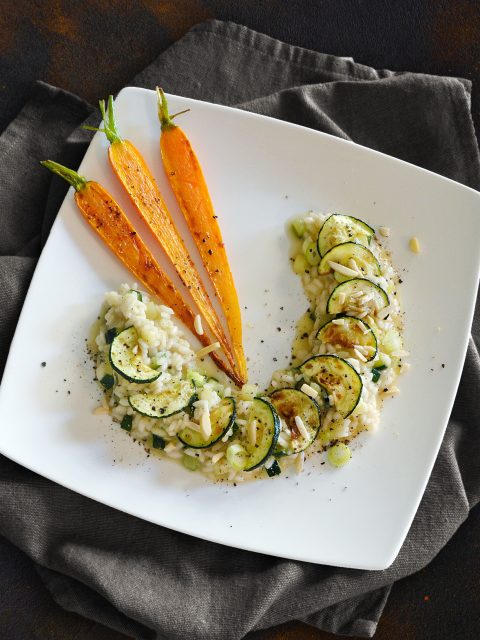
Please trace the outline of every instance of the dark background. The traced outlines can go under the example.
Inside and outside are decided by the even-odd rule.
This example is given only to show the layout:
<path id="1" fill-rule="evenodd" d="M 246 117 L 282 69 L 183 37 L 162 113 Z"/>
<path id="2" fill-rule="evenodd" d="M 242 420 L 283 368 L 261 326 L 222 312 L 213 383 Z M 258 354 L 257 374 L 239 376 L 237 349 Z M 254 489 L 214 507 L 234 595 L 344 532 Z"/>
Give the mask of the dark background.
<path id="1" fill-rule="evenodd" d="M 32 82 L 39 79 L 69 90 L 94 103 L 102 96 L 115 92 L 195 23 L 211 18 L 231 20 L 293 44 L 336 55 L 351 56 L 358 62 L 376 67 L 464 77 L 473 80 L 473 112 L 478 132 L 480 124 L 480 2 L 476 0 L 402 0 L 90 0 L 81 2 L 73 0 L 0 0 L 0 131 L 14 118 L 28 97 Z M 427 568 L 395 585 L 376 634 L 376 640 L 450 639 L 475 640 L 480 637 L 480 509 L 478 506 L 447 546 Z M 43 586 L 29 559 L 9 543 L 0 538 L 0 639 L 8 640 L 121 640 L 124 636 L 59 608 Z M 324 640 L 334 637 L 298 623 L 292 623 L 267 631 L 249 635 L 249 640 Z"/>

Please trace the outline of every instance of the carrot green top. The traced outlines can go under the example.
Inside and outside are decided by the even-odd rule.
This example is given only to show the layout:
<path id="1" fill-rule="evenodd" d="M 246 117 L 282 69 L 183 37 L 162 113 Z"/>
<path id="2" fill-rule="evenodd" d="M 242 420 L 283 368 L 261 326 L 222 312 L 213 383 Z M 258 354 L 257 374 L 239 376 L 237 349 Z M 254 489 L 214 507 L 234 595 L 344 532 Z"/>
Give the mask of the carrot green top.
<path id="1" fill-rule="evenodd" d="M 87 184 L 87 180 L 76 172 L 62 165 L 51 160 L 40 161 L 40 164 L 51 171 L 67 181 L 77 191 L 82 190 Z"/>
<path id="2" fill-rule="evenodd" d="M 171 115 L 169 113 L 167 100 L 164 92 L 162 88 L 156 86 L 157 98 L 158 114 L 161 125 L 162 132 L 163 131 L 176 128 L 177 125 L 173 124 L 173 119 L 178 116 L 189 111 L 189 109 L 186 109 Z"/>
<path id="3" fill-rule="evenodd" d="M 95 127 L 86 125 L 82 127 L 87 130 L 104 132 L 110 143 L 121 142 L 122 140 L 118 130 L 118 126 L 115 117 L 113 95 L 108 96 L 107 108 L 104 100 L 99 100 L 99 106 L 103 120 L 103 128 Z"/>

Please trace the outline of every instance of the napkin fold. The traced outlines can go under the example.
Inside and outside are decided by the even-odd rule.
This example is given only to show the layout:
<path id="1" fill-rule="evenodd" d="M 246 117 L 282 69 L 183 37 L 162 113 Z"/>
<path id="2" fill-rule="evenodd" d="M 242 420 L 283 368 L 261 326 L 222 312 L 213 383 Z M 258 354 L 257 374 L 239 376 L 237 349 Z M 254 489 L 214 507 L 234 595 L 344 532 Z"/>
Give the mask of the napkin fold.
<path id="1" fill-rule="evenodd" d="M 137 638 L 180 640 L 239 640 L 250 632 L 297 618 L 321 629 L 347 635 L 372 637 L 393 582 L 422 568 L 438 553 L 468 515 L 469 509 L 480 500 L 480 465 L 471 452 L 480 448 L 480 311 L 478 305 L 464 371 L 443 444 L 419 509 L 403 547 L 393 565 L 385 571 L 348 570 L 291 561 L 233 549 L 200 540 L 143 521 L 90 500 L 38 476 L 7 459 L 0 457 L 0 532 L 35 560 L 40 574 L 59 605 Z M 470 111 L 470 82 L 460 79 L 376 70 L 346 59 L 290 46 L 235 24 L 210 20 L 193 28 L 133 80 L 132 85 L 153 88 L 160 83 L 168 92 L 247 109 L 333 134 L 403 159 L 478 189 L 480 185 L 479 153 Z M 0 137 L 0 372 L 4 366 L 8 348 L 34 266 L 65 192 L 65 186 L 38 165 L 39 160 L 48 157 L 77 167 L 90 137 L 79 125 L 86 119 L 99 120 L 94 108 L 71 94 L 38 82 L 28 103 Z"/>

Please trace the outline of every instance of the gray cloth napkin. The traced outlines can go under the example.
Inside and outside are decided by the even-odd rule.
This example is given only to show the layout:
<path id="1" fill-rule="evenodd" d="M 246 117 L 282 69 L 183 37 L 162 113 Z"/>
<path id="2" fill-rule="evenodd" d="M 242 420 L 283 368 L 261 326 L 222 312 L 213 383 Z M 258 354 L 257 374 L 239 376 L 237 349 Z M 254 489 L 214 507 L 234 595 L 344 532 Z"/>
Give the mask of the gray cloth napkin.
<path id="1" fill-rule="evenodd" d="M 37 562 L 39 572 L 56 600 L 65 607 L 135 637 L 206 640 L 236 640 L 253 631 L 297 618 L 326 631 L 372 637 L 393 582 L 422 568 L 438 553 L 480 499 L 480 467 L 474 454 L 480 447 L 480 317 L 478 308 L 462 379 L 443 445 L 414 523 L 396 561 L 389 569 L 379 572 L 340 569 L 274 558 L 212 544 L 144 522 L 57 486 L 4 458 L 0 459 L 0 532 Z M 464 80 L 375 70 L 347 60 L 287 45 L 234 24 L 211 21 L 198 25 L 134 79 L 133 84 L 150 88 L 160 83 L 168 92 L 240 107 L 290 121 L 346 138 L 427 168 L 477 189 L 480 185 L 479 155 L 470 112 L 470 83 Z M 85 150 L 88 134 L 76 128 L 86 117 L 96 118 L 93 108 L 72 95 L 38 83 L 28 104 L 0 137 L 0 305 L 0 363 L 2 367 L 15 324 L 41 246 L 65 192 L 64 186 L 36 164 L 45 156 L 77 166 Z"/>

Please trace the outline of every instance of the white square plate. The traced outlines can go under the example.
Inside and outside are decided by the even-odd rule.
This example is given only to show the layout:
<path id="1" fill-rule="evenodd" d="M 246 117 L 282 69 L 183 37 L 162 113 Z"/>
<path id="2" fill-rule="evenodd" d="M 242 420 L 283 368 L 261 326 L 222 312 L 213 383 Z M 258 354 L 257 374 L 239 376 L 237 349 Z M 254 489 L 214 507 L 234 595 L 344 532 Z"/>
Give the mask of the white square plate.
<path id="1" fill-rule="evenodd" d="M 172 462 L 152 459 L 109 419 L 91 415 L 100 398 L 83 342 L 106 291 L 132 279 L 81 218 L 69 190 L 38 264 L 18 325 L 0 391 L 0 451 L 17 462 L 50 479 L 86 496 L 154 523 L 223 544 L 282 557 L 355 568 L 382 569 L 390 565 L 400 549 L 424 491 L 447 424 L 464 361 L 478 283 L 480 232 L 480 194 L 456 183 L 366 148 L 299 126 L 221 106 L 170 96 L 171 111 L 192 108 L 181 122 L 200 158 L 222 227 L 243 311 L 246 352 L 250 359 L 251 380 L 264 384 L 290 351 L 294 322 L 307 307 L 298 278 L 290 270 L 285 221 L 310 209 L 350 213 L 372 224 L 391 227 L 390 249 L 403 281 L 402 297 L 406 318 L 405 346 L 411 351 L 411 370 L 398 380 L 402 395 L 386 403 L 378 432 L 363 438 L 348 466 L 339 471 L 321 465 L 320 457 L 307 463 L 304 473 L 233 487 L 212 484 Z M 146 158 L 175 216 L 180 216 L 161 166 L 155 93 L 128 87 L 117 96 L 116 109 L 121 134 L 133 140 Z M 101 181 L 130 215 L 132 209 L 108 165 L 105 135 L 96 134 L 79 169 L 84 176 Z M 408 239 L 416 234 L 423 248 L 419 256 L 408 251 Z"/>

